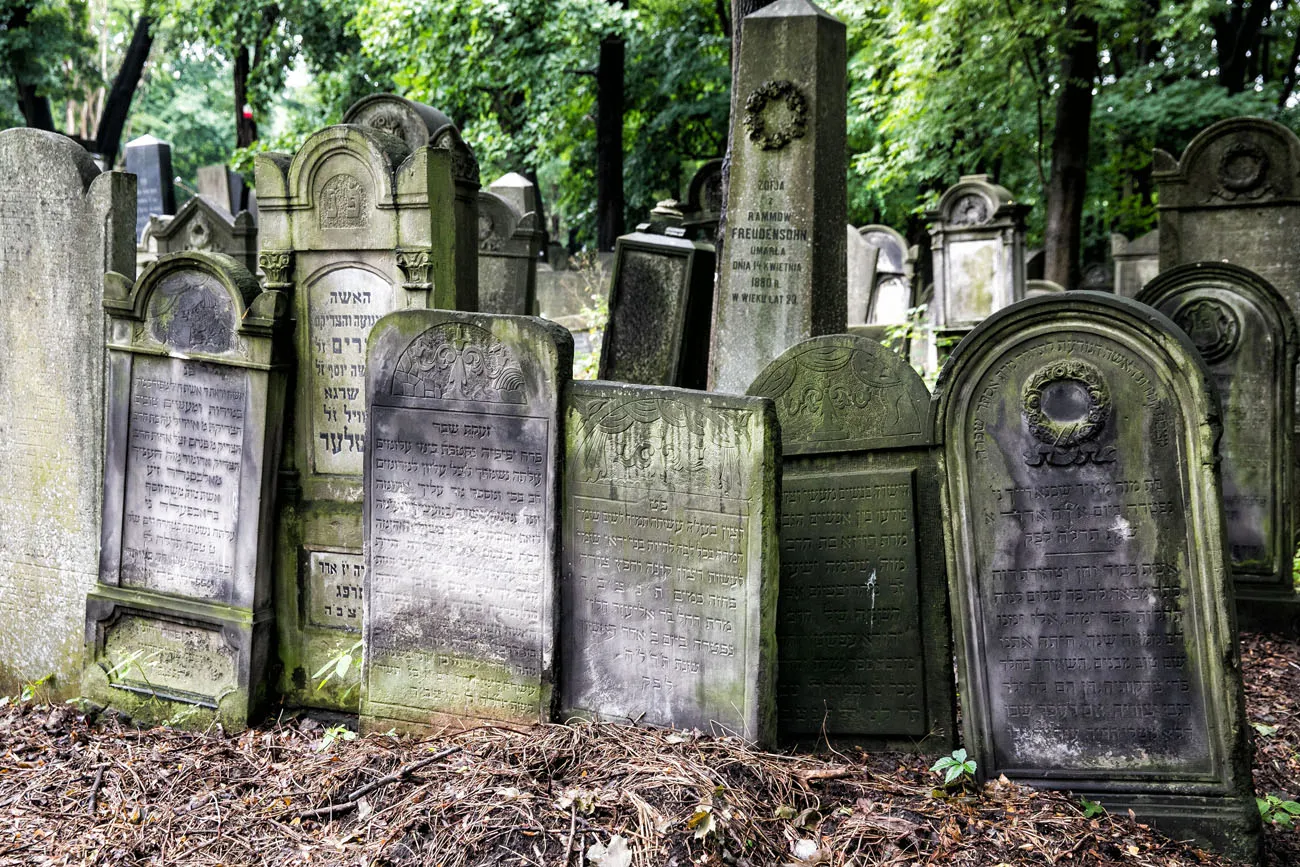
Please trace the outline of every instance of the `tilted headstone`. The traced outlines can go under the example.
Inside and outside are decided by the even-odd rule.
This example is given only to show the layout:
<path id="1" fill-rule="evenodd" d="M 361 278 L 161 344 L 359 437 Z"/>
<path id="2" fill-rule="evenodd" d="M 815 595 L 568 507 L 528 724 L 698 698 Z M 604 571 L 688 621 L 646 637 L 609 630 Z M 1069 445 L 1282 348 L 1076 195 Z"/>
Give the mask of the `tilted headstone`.
<path id="1" fill-rule="evenodd" d="M 136 220 L 136 238 L 141 239 L 151 218 L 156 215 L 168 215 L 176 213 L 176 205 L 170 144 L 149 134 L 128 142 L 124 149 L 125 170 L 137 177 Z"/>
<path id="2" fill-rule="evenodd" d="M 98 584 L 86 599 L 86 663 L 81 693 L 91 700 L 129 712 L 134 718 L 204 727 L 217 720 L 230 730 L 245 727 L 267 697 L 265 678 L 273 641 L 271 574 L 274 526 L 273 508 L 286 388 L 288 297 L 277 291 L 261 293 L 253 274 L 229 257 L 205 253 L 178 253 L 150 265 L 127 297 L 104 299 L 109 318 L 107 434 L 102 543 Z"/>
<path id="3" fill-rule="evenodd" d="M 1026 297 L 1038 297 L 1044 295 L 1049 295 L 1067 291 L 1064 286 L 1049 280 L 1041 279 L 1032 279 L 1026 281 Z"/>
<path id="4" fill-rule="evenodd" d="M 713 243 L 717 233 L 718 223 L 723 210 L 722 185 L 722 159 L 713 159 L 703 164 L 692 177 L 688 187 L 684 213 L 685 219 L 683 224 L 692 236 L 707 243 Z"/>
<path id="5" fill-rule="evenodd" d="M 743 18 L 741 48 L 735 74 L 736 110 L 731 122 L 733 147 L 726 216 L 726 228 L 714 306 L 709 389 L 742 394 L 756 375 L 788 347 L 813 335 L 842 332 L 846 324 L 846 212 L 845 153 L 846 60 L 845 25 L 807 0 L 780 0 Z"/>
<path id="6" fill-rule="evenodd" d="M 915 307 L 913 296 L 913 278 L 915 267 L 915 250 L 908 246 L 904 237 L 890 227 L 881 225 L 869 225 L 859 228 L 859 234 L 866 243 L 879 250 L 866 317 L 866 324 L 881 325 L 901 324 L 908 321 L 908 311 Z"/>
<path id="7" fill-rule="evenodd" d="M 257 272 L 257 230 L 252 214 L 242 210 L 235 218 L 219 203 L 202 195 L 191 197 L 172 217 L 155 217 L 150 220 L 141 241 L 141 253 L 137 261 L 141 264 L 146 264 L 170 253 L 186 251 L 213 252 L 230 256 L 251 272 Z"/>
<path id="8" fill-rule="evenodd" d="M 950 751 L 956 736 L 954 684 L 940 505 L 938 458 L 926 386 L 902 356 L 872 340 L 845 335 L 817 337 L 796 345 L 771 364 L 752 385 L 749 393 L 773 398 L 780 423 L 783 466 L 781 501 L 781 574 L 777 621 L 779 726 L 783 738 L 811 743 L 822 737 L 854 739 L 888 747 L 909 748 L 924 740 L 928 751 Z"/>
<path id="9" fill-rule="evenodd" d="M 1258 838 L 1259 814 L 1253 799 L 1248 739 L 1215 451 L 1220 430 L 1207 372 L 1188 338 L 1162 314 L 1126 298 L 1089 291 L 1025 301 L 993 315 L 956 347 L 934 392 L 947 472 L 944 505 L 965 744 L 984 778 L 1007 777 L 1098 801 L 1113 815 L 1131 810 L 1175 838 L 1195 838 L 1239 857 L 1252 858 Z"/>
<path id="10" fill-rule="evenodd" d="M 79 691 L 85 594 L 94 586 L 98 571 L 103 459 L 104 285 L 127 284 L 134 278 L 135 228 L 134 178 L 122 172 L 102 173 L 82 147 L 60 135 L 20 127 L 0 132 L 0 164 L 7 187 L 0 195 L 0 282 L 5 299 L 0 308 L 0 694 L 14 694 L 26 683 L 50 676 L 51 696 L 69 698 Z"/>
<path id="11" fill-rule="evenodd" d="M 476 306 L 477 264 L 463 272 L 449 272 L 460 226 L 476 226 L 475 202 L 457 196 L 454 172 L 462 166 L 448 149 L 423 147 L 411 152 L 402 140 L 368 127 L 335 125 L 313 134 L 293 158 L 278 154 L 257 155 L 256 166 L 261 215 L 259 264 L 266 276 L 266 288 L 284 290 L 294 301 L 297 374 L 284 458 L 276 573 L 278 645 L 284 675 L 279 688 L 291 703 L 355 710 L 357 681 L 332 681 L 319 691 L 309 677 L 354 643 L 363 623 L 356 595 L 362 586 L 362 484 L 365 444 L 365 351 L 370 328 L 383 315 L 402 308 Z"/>
<path id="12" fill-rule="evenodd" d="M 581 715 L 730 734 L 769 743 L 775 735 L 774 669 L 778 539 L 776 499 L 779 472 L 775 418 L 768 400 L 604 382 L 573 382 L 567 407 L 560 685 L 562 716 Z"/>
<path id="13" fill-rule="evenodd" d="M 846 236 L 847 270 L 847 325 L 866 325 L 872 287 L 875 283 L 879 249 L 867 243 L 852 225 L 848 225 Z"/>
<path id="14" fill-rule="evenodd" d="M 478 308 L 480 312 L 532 316 L 536 311 L 536 267 L 543 236 L 536 211 L 520 209 L 530 204 L 536 208 L 535 187 L 520 175 L 510 173 L 478 193 Z"/>
<path id="15" fill-rule="evenodd" d="M 702 389 L 707 385 L 709 338 L 712 310 L 715 257 L 713 244 L 689 240 L 677 202 L 665 201 L 653 210 L 649 221 L 639 224 L 634 233 L 617 238 L 610 288 L 608 321 L 601 344 L 600 379 L 631 383 Z"/>
<path id="16" fill-rule="evenodd" d="M 1292 512 L 1292 482 L 1297 326 L 1286 300 L 1272 285 L 1248 270 L 1232 265 L 1207 262 L 1178 266 L 1158 275 L 1136 297 L 1170 317 L 1191 339 L 1208 367 L 1219 397 L 1224 431 L 1220 446 L 1225 525 L 1235 584 L 1239 624 L 1257 627 L 1300 616 L 1292 575 L 1294 520 Z"/>
<path id="17" fill-rule="evenodd" d="M 989 315 L 1025 297 L 1024 220 L 1028 206 L 1017 203 L 1011 193 L 984 174 L 964 176 L 942 196 L 936 210 L 929 214 L 935 287 L 932 305 L 935 324 L 940 333 L 968 331 Z"/>
<path id="18" fill-rule="evenodd" d="M 1159 229 L 1154 229 L 1130 242 L 1125 236 L 1116 233 L 1111 235 L 1111 250 L 1114 263 L 1114 289 L 1116 293 L 1128 297 L 1135 297 L 1145 284 L 1155 277 L 1160 271 L 1159 256 Z"/>
<path id="19" fill-rule="evenodd" d="M 553 709 L 559 470 L 564 431 L 559 402 L 570 380 L 573 340 L 560 326 L 539 319 L 412 309 L 387 316 L 376 326 L 370 338 L 367 381 L 366 550 L 364 651 L 360 711 L 362 725 L 369 730 L 416 730 L 439 725 L 471 726 L 486 721 L 526 724 L 548 721 Z"/>
<path id="20" fill-rule="evenodd" d="M 1081 281 L 1077 288 L 1090 291 L 1113 292 L 1115 288 L 1112 267 L 1104 263 L 1094 263 L 1083 266 Z"/>

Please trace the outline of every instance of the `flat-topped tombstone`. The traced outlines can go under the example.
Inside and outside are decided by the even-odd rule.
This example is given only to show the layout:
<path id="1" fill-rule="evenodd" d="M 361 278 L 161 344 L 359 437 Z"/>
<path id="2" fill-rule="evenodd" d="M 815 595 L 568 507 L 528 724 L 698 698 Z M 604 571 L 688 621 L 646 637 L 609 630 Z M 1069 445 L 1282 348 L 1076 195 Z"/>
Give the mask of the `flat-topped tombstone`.
<path id="1" fill-rule="evenodd" d="M 197 172 L 198 193 L 233 216 L 246 209 L 244 177 L 223 165 L 209 165 L 200 167 Z"/>
<path id="2" fill-rule="evenodd" d="M 914 307 L 912 286 L 915 258 L 904 237 L 894 229 L 881 225 L 866 225 L 857 230 L 865 242 L 879 251 L 865 320 L 866 324 L 900 324 L 908 321 L 908 311 Z"/>
<path id="3" fill-rule="evenodd" d="M 938 461 L 926 387 L 904 358 L 873 340 L 845 335 L 817 337 L 794 346 L 770 365 L 752 385 L 749 393 L 773 398 L 780 423 L 783 464 L 781 515 L 781 575 L 777 625 L 779 728 L 784 739 L 812 742 L 823 736 L 869 742 L 886 747 L 911 748 L 925 739 L 928 751 L 950 751 L 955 740 L 955 704 L 940 505 Z"/>
<path id="4" fill-rule="evenodd" d="M 531 316 L 536 310 L 536 266 L 543 235 L 536 210 L 520 210 L 530 203 L 536 208 L 535 187 L 522 176 L 510 173 L 478 193 L 478 292 L 480 312 Z"/>
<path id="5" fill-rule="evenodd" d="M 368 436 L 365 513 L 364 653 L 360 709 L 362 725 L 369 730 L 419 730 L 438 725 L 470 726 L 486 722 L 525 724 L 549 721 L 553 703 L 556 588 L 558 463 L 563 436 L 559 402 L 570 376 L 573 340 L 561 327 L 541 319 L 411 309 L 384 317 L 370 336 L 367 380 Z"/>
<path id="6" fill-rule="evenodd" d="M 647 221 L 638 225 L 635 232 L 617 238 L 609 300 L 609 316 L 601 343 L 600 375 L 602 379 L 639 384 L 704 389 L 708 371 L 708 339 L 712 309 L 715 255 L 712 243 L 690 240 L 675 200 L 660 202 Z"/>
<path id="7" fill-rule="evenodd" d="M 269 289 L 283 290 L 293 298 L 298 367 L 284 461 L 276 574 L 277 621 L 283 677 L 279 689 L 292 704 L 356 710 L 356 680 L 332 681 L 319 691 L 309 676 L 353 645 L 363 625 L 355 595 L 362 571 L 362 511 L 366 416 L 365 402 L 366 340 L 379 317 L 402 308 L 477 306 L 477 257 L 461 272 L 454 250 L 466 243 L 474 255 L 474 238 L 461 239 L 462 228 L 476 225 L 474 200 L 462 200 L 455 172 L 461 164 L 448 149 L 421 147 L 412 152 L 403 140 L 366 126 L 332 126 L 311 135 L 296 155 L 258 154 L 256 161 L 260 214 L 260 262 Z"/>
<path id="8" fill-rule="evenodd" d="M 172 172 L 171 145 L 148 134 L 128 142 L 123 150 L 126 172 L 136 175 L 136 237 L 141 239 L 152 216 L 174 214 L 176 210 L 174 179 Z"/>
<path id="9" fill-rule="evenodd" d="M 86 664 L 82 684 L 83 696 L 155 723 L 178 719 L 200 728 L 219 720 L 228 730 L 242 728 L 267 697 L 264 678 L 271 646 L 271 562 L 274 500 L 287 365 L 277 333 L 288 326 L 288 297 L 274 291 L 260 294 L 254 275 L 227 256 L 180 252 L 149 266 L 128 296 L 104 300 L 110 318 L 106 465 L 99 583 L 86 599 Z"/>
<path id="10" fill-rule="evenodd" d="M 847 269 L 847 324 L 852 325 L 866 324 L 867 320 L 871 290 L 875 283 L 879 249 L 867 243 L 858 231 L 852 225 L 848 225 L 846 235 Z"/>
<path id="11" fill-rule="evenodd" d="M 1112 814 L 1130 809 L 1174 838 L 1195 838 L 1242 858 L 1254 858 L 1260 819 L 1253 799 L 1238 647 L 1233 629 L 1230 566 L 1223 548 L 1222 501 L 1214 451 L 1220 428 L 1206 370 L 1189 340 L 1163 315 L 1130 299 L 1094 292 L 1071 292 L 1061 296 L 1028 300 L 993 315 L 959 345 L 940 376 L 935 398 L 948 472 L 944 500 L 965 745 L 977 762 L 980 775 L 1057 788 L 1098 801 Z"/>
<path id="12" fill-rule="evenodd" d="M 756 375 L 788 347 L 813 335 L 842 332 L 846 324 L 846 208 L 845 165 L 846 50 L 844 25 L 807 0 L 779 0 L 743 18 L 741 47 L 734 84 L 737 94 L 731 125 L 732 152 L 724 245 L 715 298 L 709 381 L 710 390 L 742 394 Z"/>
<path id="13" fill-rule="evenodd" d="M 1281 602 L 1296 602 L 1292 573 L 1294 527 L 1291 504 L 1297 332 L 1295 319 L 1280 292 L 1252 272 L 1233 265 L 1207 262 L 1178 266 L 1158 275 L 1136 297 L 1167 315 L 1190 337 L 1208 367 L 1219 396 L 1224 432 L 1220 447 L 1225 520 L 1240 622 L 1260 622 Z"/>
<path id="14" fill-rule="evenodd" d="M 1116 293 L 1128 297 L 1135 297 L 1145 284 L 1155 277 L 1160 272 L 1159 253 L 1159 229 L 1154 229 L 1131 241 L 1119 233 L 1111 234 L 1111 251 L 1115 266 L 1114 288 Z"/>
<path id="15" fill-rule="evenodd" d="M 84 149 L 64 136 L 23 128 L 0 131 L 0 164 L 7 184 L 0 196 L 0 280 L 5 297 L 0 309 L 0 539 L 0 694 L 16 694 L 24 684 L 52 675 L 52 696 L 66 698 L 78 694 L 85 595 L 94 585 L 98 569 L 102 490 L 104 321 L 102 304 L 107 268 L 112 283 L 129 285 L 135 270 L 135 220 L 134 179 L 122 172 L 101 173 Z"/>
<path id="16" fill-rule="evenodd" d="M 778 474 L 775 418 L 768 400 L 596 381 L 572 383 L 568 405 L 562 598 L 561 709 L 565 717 L 574 714 L 738 735 L 765 743 L 774 738 L 774 658 L 777 570 L 776 494 Z"/>
<path id="17" fill-rule="evenodd" d="M 245 210 L 233 217 L 220 203 L 199 194 L 191 198 L 170 218 L 152 217 L 141 241 L 142 252 L 150 262 L 170 253 L 188 251 L 221 253 L 232 257 L 251 272 L 257 272 L 257 229 L 251 214 Z"/>
<path id="18" fill-rule="evenodd" d="M 995 183 L 989 175 L 966 175 L 944 193 L 935 211 L 931 213 L 932 256 L 935 284 L 932 306 L 936 328 L 941 332 L 966 332 L 991 314 L 1025 297 L 1024 219 L 1029 207 L 1018 203 L 1007 189 Z"/>

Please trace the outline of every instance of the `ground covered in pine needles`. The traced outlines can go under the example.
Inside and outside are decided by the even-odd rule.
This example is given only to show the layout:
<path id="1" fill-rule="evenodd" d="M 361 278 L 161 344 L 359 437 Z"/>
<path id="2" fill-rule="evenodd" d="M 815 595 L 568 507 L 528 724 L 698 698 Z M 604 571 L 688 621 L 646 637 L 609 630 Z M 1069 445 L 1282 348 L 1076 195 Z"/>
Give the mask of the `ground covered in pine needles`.
<path id="1" fill-rule="evenodd" d="M 996 780 L 978 791 L 935 791 L 934 756 L 842 752 L 803 757 L 758 751 L 734 739 L 606 724 L 545 725 L 524 733 L 489 728 L 420 742 L 381 735 L 349 740 L 316 720 L 288 718 L 233 737 L 128 727 L 111 717 L 88 719 L 72 709 L 25 702 L 0 710 L 0 864 L 223 865 L 266 864 L 647 867 L 662 865 L 968 865 L 974 867 L 1045 865 L 1138 865 L 1153 867 L 1228 866 L 1227 860 L 1166 839 L 1128 816 L 1088 815 L 1079 800 Z M 1295 800 L 1300 793 L 1300 645 L 1248 635 L 1242 640 L 1250 718 L 1256 737 L 1256 786 L 1260 794 Z M 1267 865 L 1300 866 L 1300 829 L 1266 828 Z"/>

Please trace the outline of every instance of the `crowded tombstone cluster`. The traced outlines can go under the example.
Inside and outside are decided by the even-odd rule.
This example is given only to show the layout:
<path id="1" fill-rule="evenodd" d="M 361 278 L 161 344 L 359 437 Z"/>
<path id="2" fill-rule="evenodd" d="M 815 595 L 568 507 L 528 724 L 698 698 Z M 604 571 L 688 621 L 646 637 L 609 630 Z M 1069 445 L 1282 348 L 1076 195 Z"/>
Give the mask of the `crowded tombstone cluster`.
<path id="1" fill-rule="evenodd" d="M 395 95 L 370 96 L 291 155 L 258 154 L 255 210 L 219 191 L 174 208 L 166 143 L 146 138 L 126 150 L 132 174 L 103 170 L 71 139 L 23 128 L 0 132 L 0 160 L 15 192 L 0 199 L 0 679 L 6 688 L 50 675 L 55 690 L 160 723 L 244 727 L 273 703 L 356 713 L 370 731 L 606 718 L 810 747 L 823 740 L 943 752 L 964 744 L 985 776 L 1068 790 L 1249 860 L 1258 837 L 1236 631 L 1240 623 L 1295 629 L 1296 318 L 1300 308 L 1300 140 L 1276 123 L 1239 118 L 1208 127 L 1179 158 L 1157 153 L 1160 234 L 1115 243 L 1112 291 L 1067 292 L 1028 275 L 1023 204 L 987 175 L 963 176 L 932 212 L 930 263 L 889 226 L 845 227 L 845 28 L 807 0 L 782 0 L 745 19 L 728 179 L 715 160 L 616 247 L 600 381 L 572 381 L 574 337 L 540 316 L 536 264 L 546 237 L 537 189 L 518 173 L 481 188 L 478 163 L 450 118 Z M 938 377 L 933 394 L 908 357 Z"/>

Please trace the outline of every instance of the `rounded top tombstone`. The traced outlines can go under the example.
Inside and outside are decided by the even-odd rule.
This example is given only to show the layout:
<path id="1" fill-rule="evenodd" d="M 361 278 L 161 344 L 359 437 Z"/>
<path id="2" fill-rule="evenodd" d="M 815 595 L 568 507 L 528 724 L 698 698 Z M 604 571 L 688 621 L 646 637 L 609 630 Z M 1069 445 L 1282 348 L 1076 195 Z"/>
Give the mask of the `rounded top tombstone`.
<path id="1" fill-rule="evenodd" d="M 932 217 L 948 227 L 959 228 L 984 226 L 1004 217 L 1021 215 L 1028 207 L 1019 205 L 1009 190 L 998 184 L 987 174 L 962 175 L 959 182 L 945 191 Z"/>
<path id="2" fill-rule="evenodd" d="M 392 94 L 375 94 L 363 98 L 352 105 L 344 114 L 342 123 L 372 127 L 404 139 L 412 151 L 437 140 L 442 135 L 451 131 L 459 139 L 459 131 L 446 115 L 433 107 Z"/>
<path id="3" fill-rule="evenodd" d="M 873 224 L 859 227 L 858 232 L 866 243 L 880 250 L 876 267 L 876 271 L 894 274 L 902 274 L 906 272 L 908 264 L 908 247 L 905 237 L 891 227 L 883 225 Z"/>
<path id="4" fill-rule="evenodd" d="M 1158 148 L 1155 152 L 1155 180 L 1161 186 L 1160 209 L 1183 207 L 1243 206 L 1283 199 L 1293 199 L 1300 194 L 1300 137 L 1278 122 L 1260 118 L 1238 117 L 1218 122 L 1201 131 L 1188 145 L 1178 159 Z"/>

